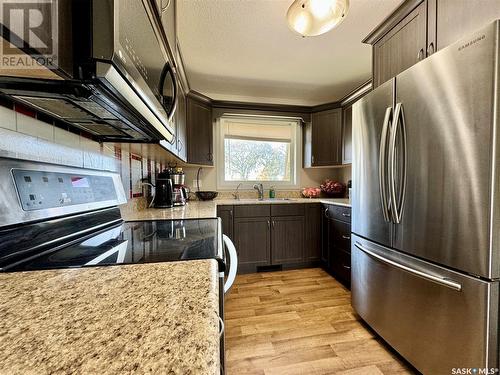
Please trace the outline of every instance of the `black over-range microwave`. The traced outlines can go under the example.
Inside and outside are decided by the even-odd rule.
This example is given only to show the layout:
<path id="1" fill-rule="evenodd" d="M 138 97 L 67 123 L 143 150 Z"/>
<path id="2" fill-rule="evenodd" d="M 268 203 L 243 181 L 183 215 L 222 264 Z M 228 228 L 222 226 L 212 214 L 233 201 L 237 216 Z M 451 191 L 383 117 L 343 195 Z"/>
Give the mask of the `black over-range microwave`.
<path id="1" fill-rule="evenodd" d="M 51 0 L 43 2 L 20 3 L 7 0 L 2 5 L 2 45 L 0 65 L 0 94 L 50 116 L 91 133 L 101 141 L 142 142 L 173 141 L 172 119 L 176 108 L 177 96 L 177 86 L 174 64 L 169 57 L 166 38 L 154 0 Z"/>

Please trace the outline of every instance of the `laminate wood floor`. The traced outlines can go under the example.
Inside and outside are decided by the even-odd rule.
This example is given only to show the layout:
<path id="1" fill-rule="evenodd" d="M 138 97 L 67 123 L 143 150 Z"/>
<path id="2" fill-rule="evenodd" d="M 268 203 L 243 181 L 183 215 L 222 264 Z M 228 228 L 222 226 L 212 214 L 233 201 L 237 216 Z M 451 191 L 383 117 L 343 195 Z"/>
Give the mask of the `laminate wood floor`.
<path id="1" fill-rule="evenodd" d="M 350 304 L 350 292 L 321 268 L 265 273 L 238 275 L 234 285 L 225 301 L 226 357 L 226 369 L 228 375 L 260 374 L 265 375 L 284 374 L 288 375 L 301 374 L 347 374 L 351 375 L 414 374 L 400 358 L 368 329 L 354 312 Z"/>

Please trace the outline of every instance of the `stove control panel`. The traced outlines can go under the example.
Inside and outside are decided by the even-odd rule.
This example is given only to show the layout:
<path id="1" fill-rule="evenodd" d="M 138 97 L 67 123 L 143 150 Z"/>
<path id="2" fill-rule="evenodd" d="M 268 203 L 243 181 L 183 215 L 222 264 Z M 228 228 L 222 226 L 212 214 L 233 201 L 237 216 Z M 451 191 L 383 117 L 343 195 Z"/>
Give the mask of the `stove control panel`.
<path id="1" fill-rule="evenodd" d="M 22 208 L 26 211 L 42 209 L 46 209 L 104 201 L 117 200 L 117 195 L 112 177 L 95 175 L 79 175 L 66 173 L 13 169 L 12 173 Z"/>

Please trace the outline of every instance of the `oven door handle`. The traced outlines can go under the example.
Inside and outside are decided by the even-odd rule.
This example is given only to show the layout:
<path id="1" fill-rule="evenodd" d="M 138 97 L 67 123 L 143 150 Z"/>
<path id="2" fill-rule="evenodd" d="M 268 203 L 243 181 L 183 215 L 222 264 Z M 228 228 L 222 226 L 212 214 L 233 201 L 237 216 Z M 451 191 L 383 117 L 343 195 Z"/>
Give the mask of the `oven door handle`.
<path id="1" fill-rule="evenodd" d="M 237 271 L 238 263 L 238 257 L 235 246 L 229 237 L 223 234 L 223 241 L 225 246 L 227 250 L 227 254 L 229 259 L 229 272 L 226 281 L 224 285 L 224 293 L 228 292 L 234 283 Z"/>

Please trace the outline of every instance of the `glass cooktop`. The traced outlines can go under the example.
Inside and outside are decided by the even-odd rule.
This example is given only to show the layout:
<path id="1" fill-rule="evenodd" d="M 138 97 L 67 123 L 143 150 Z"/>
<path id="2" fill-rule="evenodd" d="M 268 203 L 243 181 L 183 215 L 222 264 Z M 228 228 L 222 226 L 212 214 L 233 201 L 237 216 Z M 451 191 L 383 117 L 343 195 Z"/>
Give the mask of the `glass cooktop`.
<path id="1" fill-rule="evenodd" d="M 14 271 L 80 267 L 162 262 L 202 259 L 217 259 L 223 266 L 222 245 L 218 236 L 218 219 L 189 219 L 180 220 L 123 222 L 72 244 L 35 255 L 4 268 L 5 271 Z"/>

